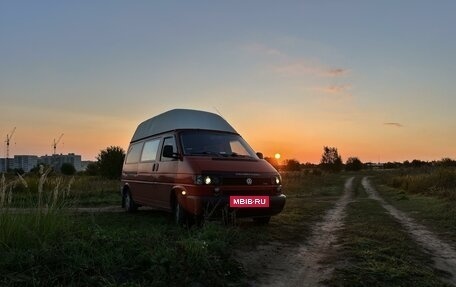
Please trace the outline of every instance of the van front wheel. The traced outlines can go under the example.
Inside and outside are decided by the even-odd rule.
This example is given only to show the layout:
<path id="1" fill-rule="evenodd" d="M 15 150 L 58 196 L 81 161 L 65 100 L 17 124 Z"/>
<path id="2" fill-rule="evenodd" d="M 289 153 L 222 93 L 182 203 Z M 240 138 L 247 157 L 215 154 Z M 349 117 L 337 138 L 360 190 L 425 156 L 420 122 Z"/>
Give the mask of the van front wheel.
<path id="1" fill-rule="evenodd" d="M 179 203 L 177 199 L 175 200 L 174 215 L 176 224 L 180 225 L 184 225 L 187 224 L 187 216 L 186 212 L 183 208 L 181 204 Z"/>
<path id="2" fill-rule="evenodd" d="M 132 198 L 131 195 L 129 191 L 125 191 L 124 194 L 124 207 L 127 212 L 132 212 L 136 211 L 138 206 L 136 204 Z"/>

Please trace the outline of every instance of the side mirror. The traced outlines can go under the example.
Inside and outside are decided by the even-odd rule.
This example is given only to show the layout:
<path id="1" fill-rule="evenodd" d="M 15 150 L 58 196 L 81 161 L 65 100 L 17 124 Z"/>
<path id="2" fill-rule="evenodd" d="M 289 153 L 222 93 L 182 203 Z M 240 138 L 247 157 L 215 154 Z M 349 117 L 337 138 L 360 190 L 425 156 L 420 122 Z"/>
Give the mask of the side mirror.
<path id="1" fill-rule="evenodd" d="M 259 159 L 263 159 L 264 157 L 262 153 L 261 152 L 257 152 L 256 155 L 257 155 Z"/>
<path id="2" fill-rule="evenodd" d="M 174 149 L 172 145 L 165 145 L 163 149 L 163 157 L 172 158 L 177 158 L 177 157 L 173 150 Z"/>

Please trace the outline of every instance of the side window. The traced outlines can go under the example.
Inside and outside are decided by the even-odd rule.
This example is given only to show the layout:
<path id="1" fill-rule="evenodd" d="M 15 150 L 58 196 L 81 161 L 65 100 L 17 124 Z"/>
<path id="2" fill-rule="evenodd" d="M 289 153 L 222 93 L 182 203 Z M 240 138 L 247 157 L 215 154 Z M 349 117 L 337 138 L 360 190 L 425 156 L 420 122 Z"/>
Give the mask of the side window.
<path id="1" fill-rule="evenodd" d="M 127 154 L 126 161 L 127 164 L 137 163 L 139 161 L 142 145 L 142 143 L 137 143 L 135 144 L 130 146 L 129 150 Z"/>
<path id="2" fill-rule="evenodd" d="M 142 162 L 147 161 L 152 161 L 156 160 L 156 157 L 160 141 L 160 139 L 153 139 L 155 140 L 148 141 L 144 144 L 143 153 L 142 151 L 141 160 Z"/>
<path id="3" fill-rule="evenodd" d="M 164 139 L 163 147 L 162 148 L 162 153 L 163 155 L 163 150 L 164 146 L 169 145 L 173 146 L 173 153 L 177 153 L 177 149 L 175 139 L 174 137 L 168 137 Z M 176 159 L 170 158 L 169 158 L 161 156 L 161 161 L 171 161 Z"/>

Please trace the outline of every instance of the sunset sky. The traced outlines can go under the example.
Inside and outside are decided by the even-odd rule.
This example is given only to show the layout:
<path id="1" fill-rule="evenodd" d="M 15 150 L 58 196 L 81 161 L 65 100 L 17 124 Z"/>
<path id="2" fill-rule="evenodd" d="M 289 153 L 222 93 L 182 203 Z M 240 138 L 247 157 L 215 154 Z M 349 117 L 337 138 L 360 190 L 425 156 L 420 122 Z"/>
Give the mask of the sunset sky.
<path id="1" fill-rule="evenodd" d="M 6 154 L 5 138 L 13 128 L 18 127 L 11 142 L 10 154 L 52 154 L 52 141 L 64 132 L 58 153 L 80 153 L 84 160 L 93 160 L 100 150 L 115 144 L 126 149 L 137 124 L 146 119 L 173 108 L 199 109 L 222 114 L 250 144 L 256 150 L 268 156 L 281 153 L 283 159 L 294 158 L 302 162 L 319 162 L 324 146 L 336 146 L 344 161 L 351 156 L 358 156 L 363 162 L 372 161 L 437 160 L 447 156 L 456 159 L 456 96 L 454 90 L 456 78 L 456 1 L 107 1 L 0 1 L 0 158 Z"/>

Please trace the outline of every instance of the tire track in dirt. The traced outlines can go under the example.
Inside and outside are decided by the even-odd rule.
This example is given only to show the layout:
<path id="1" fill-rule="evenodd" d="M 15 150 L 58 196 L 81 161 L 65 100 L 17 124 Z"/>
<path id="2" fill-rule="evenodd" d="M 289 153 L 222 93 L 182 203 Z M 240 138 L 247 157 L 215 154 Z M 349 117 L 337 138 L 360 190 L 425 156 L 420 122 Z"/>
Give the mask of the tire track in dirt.
<path id="1" fill-rule="evenodd" d="M 345 183 L 343 195 L 339 198 L 334 207 L 327 212 L 321 221 L 314 226 L 310 237 L 307 243 L 297 246 L 280 243 L 272 243 L 268 245 L 259 246 L 256 250 L 246 253 L 240 253 L 238 257 L 249 275 L 253 275 L 258 278 L 256 282 L 249 282 L 251 286 L 319 286 L 321 281 L 328 279 L 335 267 L 326 265 L 322 261 L 336 252 L 337 246 L 336 247 L 337 240 L 336 231 L 343 227 L 345 214 L 345 208 L 351 200 L 353 192 L 353 181 L 354 177 L 348 179 Z"/>
<path id="2" fill-rule="evenodd" d="M 380 197 L 376 190 L 372 186 L 366 176 L 362 180 L 362 184 L 365 190 L 371 199 L 374 199 L 380 202 L 383 207 L 399 222 L 404 226 L 407 231 L 418 244 L 422 246 L 432 257 L 436 268 L 444 271 L 451 275 L 451 278 L 444 278 L 442 279 L 450 282 L 447 282 L 456 285 L 456 251 L 452 247 L 452 246 L 442 241 L 424 226 L 417 223 L 403 212 L 388 204 L 384 199 Z"/>

